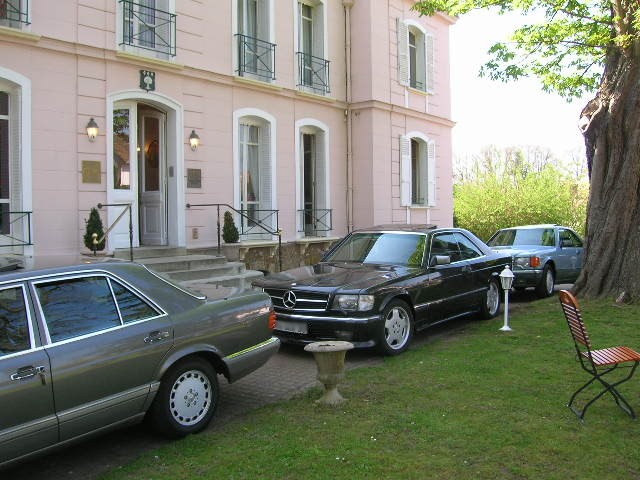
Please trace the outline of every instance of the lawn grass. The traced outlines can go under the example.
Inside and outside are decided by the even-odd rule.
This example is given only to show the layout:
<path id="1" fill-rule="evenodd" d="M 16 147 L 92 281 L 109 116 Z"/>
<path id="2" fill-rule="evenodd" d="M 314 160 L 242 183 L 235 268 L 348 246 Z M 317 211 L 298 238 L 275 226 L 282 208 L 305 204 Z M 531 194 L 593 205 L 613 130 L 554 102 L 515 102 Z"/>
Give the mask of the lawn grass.
<path id="1" fill-rule="evenodd" d="M 498 332 L 502 318 L 481 322 L 468 321 L 462 328 L 386 361 L 382 365 L 349 371 L 340 391 L 349 401 L 337 408 L 316 405 L 313 400 L 321 394 L 318 387 L 290 401 L 268 406 L 237 420 L 216 431 L 195 435 L 145 454 L 134 463 L 114 469 L 102 479 L 359 479 L 577 479 L 640 478 L 640 428 L 607 395 L 591 406 L 582 424 L 565 405 L 573 391 L 588 378 L 575 359 L 575 351 L 557 297 L 515 306 L 511 317 L 512 333 Z M 615 306 L 610 302 L 583 302 L 583 314 L 596 348 L 624 344 L 640 350 L 640 337 L 638 333 L 639 305 Z M 640 374 L 620 388 L 629 402 L 640 412 Z"/>

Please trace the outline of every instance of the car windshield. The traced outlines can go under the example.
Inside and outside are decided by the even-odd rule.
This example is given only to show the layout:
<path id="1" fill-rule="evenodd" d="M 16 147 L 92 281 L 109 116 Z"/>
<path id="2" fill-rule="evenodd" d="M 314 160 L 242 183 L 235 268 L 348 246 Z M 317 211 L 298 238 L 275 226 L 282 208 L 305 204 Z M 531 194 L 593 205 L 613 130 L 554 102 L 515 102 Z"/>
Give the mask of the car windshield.
<path id="1" fill-rule="evenodd" d="M 551 228 L 540 228 L 530 229 L 513 229 L 501 230 L 486 243 L 490 246 L 519 246 L 523 245 L 544 246 L 554 246 L 554 230 Z"/>
<path id="2" fill-rule="evenodd" d="M 335 262 L 352 262 L 376 264 L 393 264 L 413 266 L 420 266 L 423 260 L 425 244 L 425 235 L 416 233 L 395 233 L 369 232 L 367 233 L 356 233 L 351 235 L 335 250 L 326 257 L 324 261 Z"/>

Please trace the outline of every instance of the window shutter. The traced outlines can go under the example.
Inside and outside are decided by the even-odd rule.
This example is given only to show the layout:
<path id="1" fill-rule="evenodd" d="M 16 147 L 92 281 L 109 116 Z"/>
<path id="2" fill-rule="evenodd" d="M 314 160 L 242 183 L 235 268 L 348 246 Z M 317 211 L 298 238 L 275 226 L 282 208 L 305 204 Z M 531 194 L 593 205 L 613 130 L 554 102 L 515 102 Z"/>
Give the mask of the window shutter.
<path id="1" fill-rule="evenodd" d="M 270 41 L 269 22 L 269 0 L 257 0 L 257 15 L 258 17 L 256 22 L 257 26 L 257 30 L 256 35 L 260 40 L 266 41 Z"/>
<path id="2" fill-rule="evenodd" d="M 326 176 L 325 136 L 324 132 L 319 132 L 314 135 L 315 139 L 315 184 L 314 188 L 315 192 L 315 204 L 314 208 L 319 209 L 327 209 L 326 194 L 325 196 L 327 181 Z"/>
<path id="3" fill-rule="evenodd" d="M 411 162 L 411 140 L 403 134 L 400 138 L 400 202 L 401 206 L 410 206 L 412 197 L 411 186 L 412 181 Z"/>
<path id="4" fill-rule="evenodd" d="M 313 7 L 312 11 L 313 27 L 313 55 L 320 58 L 325 58 L 324 49 L 324 28 L 323 21 L 324 17 L 323 12 L 323 4 L 319 4 Z"/>
<path id="5" fill-rule="evenodd" d="M 434 39 L 433 35 L 427 34 L 425 37 L 426 61 L 426 91 L 429 93 L 434 93 L 435 83 L 435 56 Z"/>
<path id="6" fill-rule="evenodd" d="M 431 141 L 427 143 L 427 166 L 428 196 L 428 206 L 436 206 L 436 174 L 435 170 L 436 166 L 435 155 L 435 142 Z"/>
<path id="7" fill-rule="evenodd" d="M 272 209 L 272 170 L 271 147 L 271 131 L 269 123 L 265 123 L 260 126 L 259 148 L 260 152 L 260 165 L 259 170 L 260 174 L 259 185 L 260 192 L 259 201 L 259 209 L 264 210 L 268 210 Z"/>
<path id="8" fill-rule="evenodd" d="M 408 28 L 405 22 L 398 18 L 396 19 L 397 35 L 398 63 L 398 81 L 401 85 L 408 86 L 409 84 L 409 56 L 408 33 Z"/>

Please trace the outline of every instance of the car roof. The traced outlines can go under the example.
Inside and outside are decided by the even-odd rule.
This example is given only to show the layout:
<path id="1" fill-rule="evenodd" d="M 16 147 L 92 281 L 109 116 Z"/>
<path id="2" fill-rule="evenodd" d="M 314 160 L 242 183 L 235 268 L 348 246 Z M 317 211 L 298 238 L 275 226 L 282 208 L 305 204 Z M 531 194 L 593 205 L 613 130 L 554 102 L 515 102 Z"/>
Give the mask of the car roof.
<path id="1" fill-rule="evenodd" d="M 436 229 L 437 226 L 433 224 L 383 224 L 365 228 L 361 228 L 354 231 L 357 232 L 369 232 L 373 231 L 396 232 L 407 232 L 426 233 L 426 231 Z"/>
<path id="2" fill-rule="evenodd" d="M 501 230 L 521 229 L 525 229 L 546 228 L 551 228 L 560 227 L 560 225 L 556 224 L 536 224 L 532 225 L 527 225 L 510 227 L 502 228 Z M 565 228 L 569 228 L 567 227 L 562 227 Z"/>

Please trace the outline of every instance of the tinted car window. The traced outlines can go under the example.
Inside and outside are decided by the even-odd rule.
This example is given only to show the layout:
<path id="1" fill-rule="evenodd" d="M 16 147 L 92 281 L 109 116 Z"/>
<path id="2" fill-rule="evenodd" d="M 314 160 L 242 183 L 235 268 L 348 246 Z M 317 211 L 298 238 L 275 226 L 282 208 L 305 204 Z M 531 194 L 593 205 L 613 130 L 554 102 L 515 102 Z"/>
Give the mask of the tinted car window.
<path id="1" fill-rule="evenodd" d="M 36 288 L 39 300 L 49 332 L 52 341 L 58 341 L 114 327 L 121 324 L 112 293 L 106 278 L 101 276 L 77 278 L 38 284 Z"/>
<path id="2" fill-rule="evenodd" d="M 124 323 L 155 317 L 160 313 L 132 292 L 119 283 L 114 281 L 110 281 L 115 295 L 122 319 Z"/>
<path id="3" fill-rule="evenodd" d="M 30 348 L 30 343 L 28 321 L 23 291 L 22 287 L 12 287 L 0 290 L 0 357 L 13 353 L 19 352 Z"/>
<path id="4" fill-rule="evenodd" d="M 456 236 L 462 257 L 464 259 L 471 259 L 479 257 L 483 255 L 480 249 L 469 239 L 463 235 L 458 233 Z"/>
<path id="5" fill-rule="evenodd" d="M 449 256 L 452 263 L 459 261 L 462 259 L 456 238 L 455 233 L 447 233 L 445 234 L 437 235 L 432 239 L 431 254 L 432 259 L 435 255 L 443 256 Z"/>
<path id="6" fill-rule="evenodd" d="M 325 261 L 340 262 L 352 262 L 386 264 L 395 264 L 415 266 L 421 265 L 424 254 L 425 236 L 421 234 L 387 233 L 374 232 L 376 233 L 357 233 L 350 236 L 335 250 L 328 255 Z"/>

